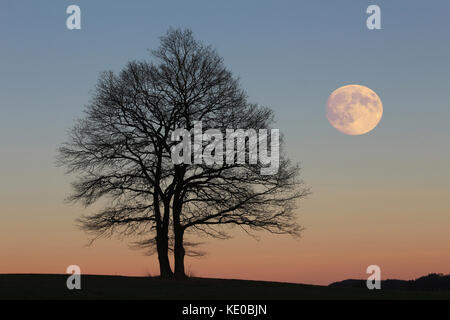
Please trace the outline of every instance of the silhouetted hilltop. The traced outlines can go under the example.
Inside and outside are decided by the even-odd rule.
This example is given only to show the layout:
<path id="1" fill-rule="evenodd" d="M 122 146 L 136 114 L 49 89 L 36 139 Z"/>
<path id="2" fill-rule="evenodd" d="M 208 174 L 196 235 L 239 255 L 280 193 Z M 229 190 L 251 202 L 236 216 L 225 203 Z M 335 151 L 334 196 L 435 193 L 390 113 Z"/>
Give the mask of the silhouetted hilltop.
<path id="1" fill-rule="evenodd" d="M 450 299 L 450 290 L 431 291 L 421 290 L 368 290 L 365 286 L 365 281 L 357 280 L 348 280 L 343 283 L 357 281 L 363 288 L 331 286 L 307 285 L 303 284 L 245 280 L 203 278 L 192 278 L 182 281 L 165 280 L 154 277 L 133 277 L 98 275 L 82 275 L 81 282 L 81 290 L 67 290 L 66 281 L 69 275 L 45 274 L 0 274 L 0 300 L 7 299 L 79 299 L 83 300 L 114 299 L 147 299 L 184 300 L 188 299 L 213 300 L 229 299 L 238 300 L 258 300 L 273 299 L 277 300 L 320 299 L 421 299 Z M 427 282 L 431 287 L 436 288 L 431 277 Z M 387 280 L 393 283 L 401 280 Z M 425 281 L 417 279 L 419 283 Z"/>
<path id="2" fill-rule="evenodd" d="M 389 279 L 381 281 L 381 289 L 405 290 L 426 291 L 450 291 L 450 274 L 448 275 L 432 273 L 425 276 L 423 276 L 414 280 L 405 280 Z M 362 288 L 366 288 L 366 280 L 348 279 L 339 282 L 335 282 L 328 285 L 331 287 Z"/>

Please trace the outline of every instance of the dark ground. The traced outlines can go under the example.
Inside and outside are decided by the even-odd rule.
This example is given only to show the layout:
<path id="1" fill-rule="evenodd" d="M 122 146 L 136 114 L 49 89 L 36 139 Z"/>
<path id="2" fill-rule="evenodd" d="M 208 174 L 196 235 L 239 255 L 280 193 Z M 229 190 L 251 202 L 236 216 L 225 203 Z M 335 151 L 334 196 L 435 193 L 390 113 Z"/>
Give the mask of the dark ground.
<path id="1" fill-rule="evenodd" d="M 203 299 L 207 300 L 224 299 L 285 299 L 289 300 L 296 299 L 450 299 L 450 291 L 435 292 L 431 291 L 396 290 L 370 290 L 363 288 L 306 285 L 300 284 L 256 281 L 195 278 L 180 282 L 176 281 L 161 280 L 157 278 L 85 275 L 81 279 L 81 290 L 67 290 L 66 281 L 69 275 L 17 274 L 1 274 L 0 279 L 0 299 L 168 299 Z"/>
<path id="2" fill-rule="evenodd" d="M 414 291 L 445 291 L 450 292 L 450 275 L 447 275 L 435 273 L 431 273 L 429 274 L 418 278 L 413 280 L 409 280 L 387 279 L 381 281 L 381 288 L 388 290 L 399 290 L 403 291 L 407 290 Z M 348 279 L 343 281 L 336 282 L 329 285 L 333 287 L 360 288 L 366 288 L 366 281 L 364 280 Z"/>

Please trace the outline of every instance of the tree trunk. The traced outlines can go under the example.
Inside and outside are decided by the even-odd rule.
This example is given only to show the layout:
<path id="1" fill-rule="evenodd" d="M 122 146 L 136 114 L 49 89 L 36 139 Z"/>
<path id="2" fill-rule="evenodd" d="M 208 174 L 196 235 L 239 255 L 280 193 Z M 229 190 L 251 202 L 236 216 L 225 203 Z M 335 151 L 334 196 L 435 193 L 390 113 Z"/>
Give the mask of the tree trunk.
<path id="1" fill-rule="evenodd" d="M 156 241 L 157 243 L 157 248 L 158 258 L 160 269 L 160 277 L 163 279 L 173 279 L 174 275 L 170 266 L 170 264 L 168 254 L 168 236 L 163 234 L 159 234 L 161 235 L 157 235 Z"/>
<path id="2" fill-rule="evenodd" d="M 172 211 L 173 219 L 174 245 L 174 253 L 175 275 L 175 280 L 182 280 L 186 279 L 184 264 L 185 251 L 183 243 L 184 229 L 182 225 L 180 220 L 182 209 L 183 202 L 182 201 L 183 196 L 180 189 L 183 184 L 183 179 L 185 171 L 185 166 L 177 166 L 175 169 L 175 176 L 177 180 L 177 186 L 175 189 L 173 200 L 173 207 Z"/>
<path id="3" fill-rule="evenodd" d="M 168 254 L 169 244 L 169 238 L 168 233 L 169 221 L 168 221 L 170 213 L 169 209 L 169 205 L 166 200 L 164 203 L 164 214 L 162 222 L 161 220 L 160 201 L 159 197 L 157 193 L 154 194 L 155 216 L 157 220 L 156 231 L 156 244 L 160 269 L 160 277 L 163 279 L 173 279 L 174 275 L 170 265 Z"/>
<path id="4" fill-rule="evenodd" d="M 185 251 L 183 244 L 183 239 L 184 231 L 179 225 L 177 226 L 174 225 L 175 233 L 174 253 L 175 267 L 175 279 L 177 280 L 181 280 L 186 279 L 184 263 Z"/>

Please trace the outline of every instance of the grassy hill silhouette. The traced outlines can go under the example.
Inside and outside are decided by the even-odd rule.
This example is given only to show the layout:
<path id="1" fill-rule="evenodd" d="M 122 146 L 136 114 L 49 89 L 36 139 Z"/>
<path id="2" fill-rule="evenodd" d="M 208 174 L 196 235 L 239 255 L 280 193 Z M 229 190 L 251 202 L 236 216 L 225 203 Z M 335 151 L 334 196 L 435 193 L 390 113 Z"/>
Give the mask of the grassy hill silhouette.
<path id="1" fill-rule="evenodd" d="M 430 274 L 413 280 L 405 280 L 389 279 L 381 281 L 381 285 L 382 289 L 389 290 L 393 290 L 436 291 L 450 291 L 450 275 L 439 274 L 435 273 Z M 343 281 L 337 282 L 330 284 L 331 287 L 352 288 L 366 288 L 366 280 L 347 279 Z"/>
<path id="2" fill-rule="evenodd" d="M 368 290 L 367 288 L 350 285 L 353 281 L 358 281 L 360 285 L 362 280 L 349 280 L 327 286 L 323 286 L 275 282 L 240 280 L 194 278 L 184 281 L 171 281 L 148 277 L 134 277 L 91 275 L 83 275 L 81 282 L 82 290 L 67 290 L 66 285 L 67 275 L 43 274 L 1 274 L 0 279 L 0 299 L 151 299 L 206 299 L 210 300 L 221 299 L 284 299 L 288 300 L 305 299 L 450 299 L 450 291 L 438 291 L 389 288 L 384 290 L 382 283 L 382 290 Z"/>

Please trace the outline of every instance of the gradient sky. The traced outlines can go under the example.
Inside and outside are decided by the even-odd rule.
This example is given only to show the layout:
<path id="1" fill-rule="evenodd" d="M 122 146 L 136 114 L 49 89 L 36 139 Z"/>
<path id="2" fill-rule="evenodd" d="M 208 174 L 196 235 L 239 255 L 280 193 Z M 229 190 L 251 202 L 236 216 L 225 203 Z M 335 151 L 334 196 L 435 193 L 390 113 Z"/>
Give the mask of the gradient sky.
<path id="1" fill-rule="evenodd" d="M 64 273 L 69 264 L 78 264 L 84 273 L 140 275 L 157 273 L 156 259 L 129 249 L 123 240 L 101 240 L 87 248 L 88 237 L 73 224 L 76 218 L 93 210 L 63 203 L 69 193 L 71 178 L 54 165 L 56 149 L 66 138 L 67 131 L 81 115 L 100 72 L 109 69 L 118 71 L 131 59 L 147 59 L 149 50 L 158 46 L 160 37 L 170 27 L 190 27 L 199 39 L 216 47 L 230 69 L 239 76 L 252 101 L 270 106 L 275 110 L 278 126 L 285 135 L 289 155 L 303 166 L 303 178 L 314 193 L 300 204 L 299 221 L 306 229 L 301 240 L 263 234 L 258 242 L 237 231 L 231 241 L 210 241 L 205 245 L 208 255 L 201 259 L 187 259 L 188 269 L 197 276 L 272 280 L 324 284 L 347 278 L 363 278 L 368 265 L 375 264 L 381 267 L 383 278 L 412 278 L 432 272 L 450 273 L 450 124 L 450 5 L 449 1 L 211 1 L 41 1 L 5 0 L 0 3 L 0 216 L 0 273 Z M 332 90 L 347 84 L 366 85 L 378 94 L 384 105 L 383 118 L 375 130 L 363 136 L 347 136 L 335 130 L 325 118 L 326 101 Z M 371 31 L 366 28 L 366 8 L 370 3 L 381 6 L 382 30 Z M 78 4 L 82 12 L 82 30 L 66 30 L 66 6 Z"/>

